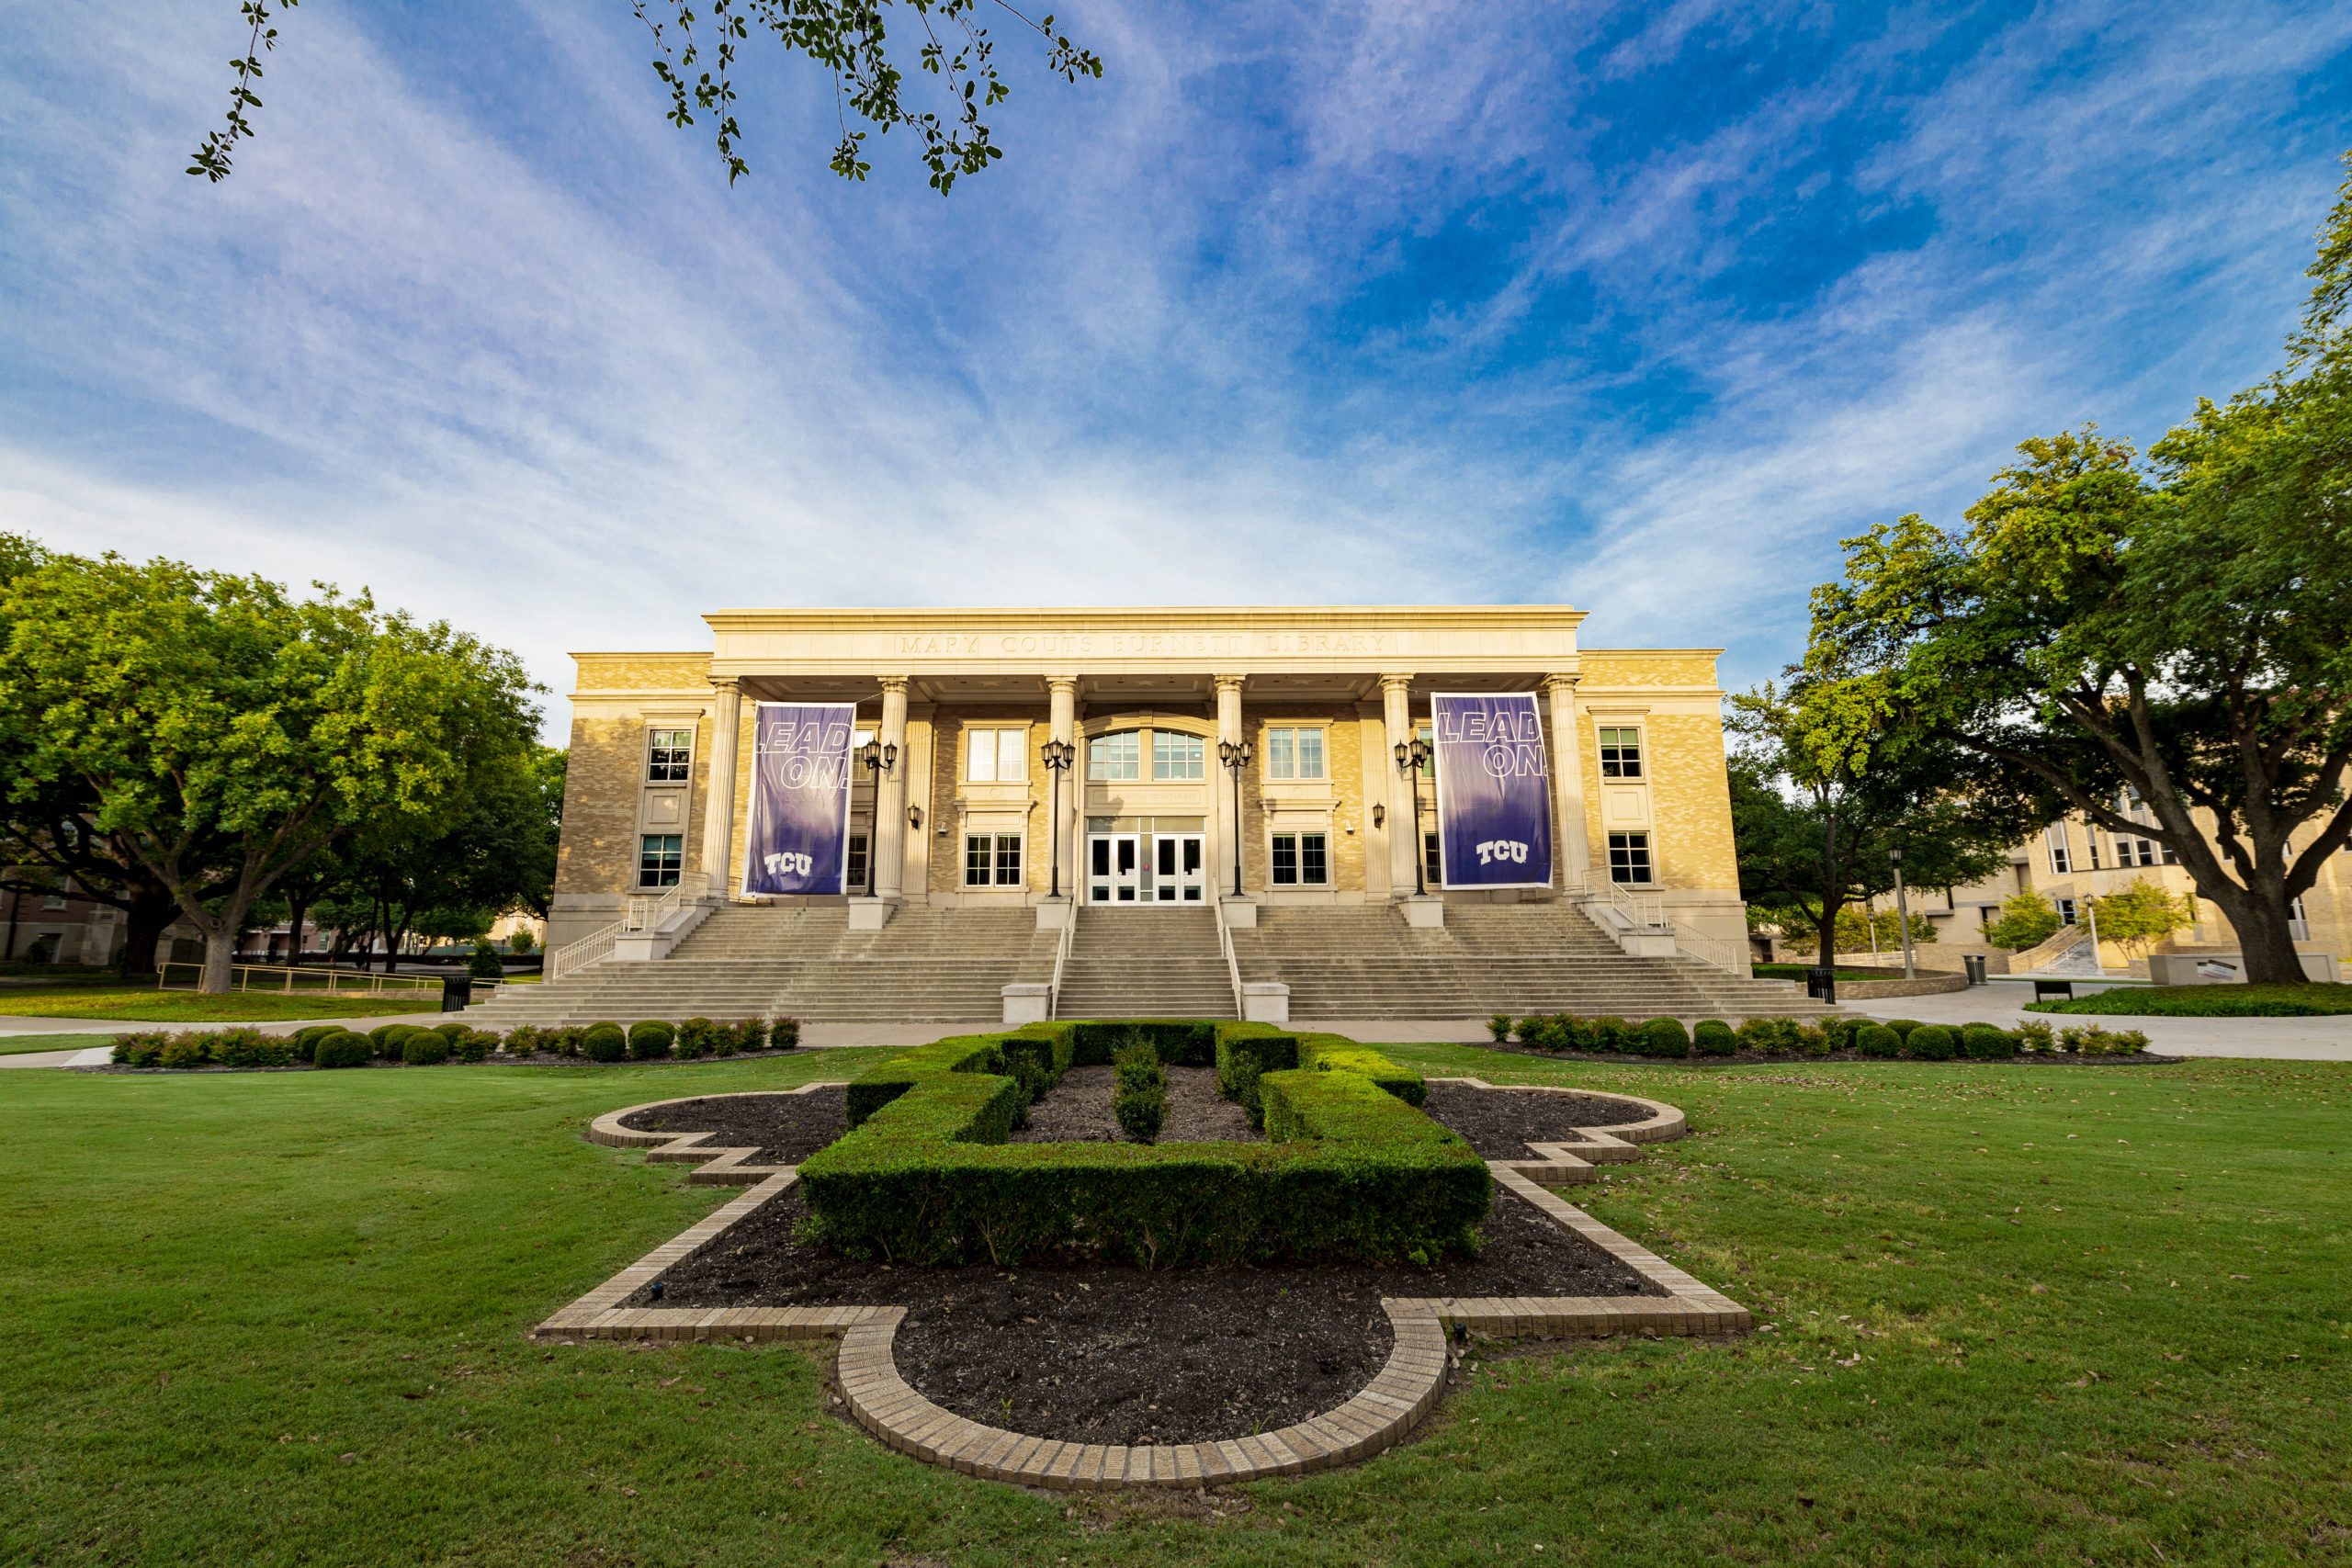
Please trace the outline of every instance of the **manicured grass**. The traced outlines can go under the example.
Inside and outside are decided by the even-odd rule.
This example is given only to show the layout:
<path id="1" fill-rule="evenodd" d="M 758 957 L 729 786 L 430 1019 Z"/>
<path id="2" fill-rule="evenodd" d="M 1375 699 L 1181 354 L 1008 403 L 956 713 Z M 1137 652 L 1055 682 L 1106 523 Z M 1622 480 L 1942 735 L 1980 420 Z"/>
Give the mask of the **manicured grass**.
<path id="1" fill-rule="evenodd" d="M 2352 984 L 2275 985 L 2223 984 L 2208 986 L 2125 987 L 2084 996 L 2026 1005 L 2025 1011 L 2135 1016 L 2221 1017 L 2283 1017 L 2352 1014 Z"/>
<path id="2" fill-rule="evenodd" d="M 1757 964 L 1752 965 L 1753 976 L 1758 978 L 1804 981 L 1810 973 L 1810 965 L 1784 964 Z M 1862 982 L 1887 978 L 1884 975 L 1864 973 L 1840 968 L 1835 971 L 1834 978 L 1838 981 Z"/>
<path id="3" fill-rule="evenodd" d="M 538 1348 L 521 1337 L 533 1322 L 732 1195 L 579 1139 L 589 1116 L 641 1100 L 849 1076 L 879 1052 L 823 1051 L 753 1064 L 164 1077 L 0 1074 L 0 1250 L 14 1331 L 0 1367 L 0 1559 L 36 1562 L 600 1563 L 1097 1563 L 1884 1562 L 2315 1561 L 2341 1556 L 2348 1319 L 2341 1293 L 2352 1066 L 2217 1062 L 2118 1069 L 1952 1064 L 1622 1067 L 1408 1043 L 1381 1049 L 1421 1071 L 1631 1090 L 1683 1105 L 1698 1133 L 1568 1196 L 1757 1310 L 1774 1330 L 1734 1341 L 1529 1342 L 1519 1356 L 1491 1354 L 1408 1447 L 1351 1471 L 1258 1484 L 1230 1501 L 1028 1495 L 902 1460 L 838 1419 L 821 1377 L 829 1350 L 720 1346 Z"/>
<path id="4" fill-rule="evenodd" d="M 111 1036 L 107 1034 L 73 1033 L 69 1034 L 24 1034 L 0 1035 L 0 1055 L 23 1055 L 73 1049 L 83 1049 L 111 1043 Z"/>
<path id="5" fill-rule="evenodd" d="M 193 991 L 74 987 L 39 990 L 13 987 L 0 992 L 0 1014 L 15 1016 L 108 1019 L 160 1023 L 262 1022 L 314 1018 L 358 1017 L 438 1010 L 439 993 L 396 992 L 375 994 L 350 992 L 331 996 L 311 990 L 288 993 L 235 992 L 209 997 Z"/>

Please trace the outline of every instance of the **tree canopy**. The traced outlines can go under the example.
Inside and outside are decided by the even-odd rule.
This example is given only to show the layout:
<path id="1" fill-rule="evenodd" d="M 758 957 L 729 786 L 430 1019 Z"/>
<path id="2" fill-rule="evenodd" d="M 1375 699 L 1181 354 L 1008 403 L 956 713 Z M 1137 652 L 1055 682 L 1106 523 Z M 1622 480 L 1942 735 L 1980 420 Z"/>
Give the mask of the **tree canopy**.
<path id="1" fill-rule="evenodd" d="M 730 186 L 751 169 L 743 154 L 734 74 L 739 51 L 757 30 L 831 73 L 841 133 L 829 166 L 844 179 L 864 180 L 872 167 L 863 157 L 867 130 L 848 124 L 853 116 L 884 134 L 901 128 L 916 141 L 931 187 L 946 196 L 960 176 L 980 173 L 1003 154 L 980 116 L 1011 96 L 994 61 L 994 41 L 979 23 L 983 0 L 706 0 L 698 12 L 694 0 L 631 0 L 631 14 L 649 29 L 656 53 L 650 67 L 671 100 L 664 118 L 683 130 L 707 116 Z M 241 0 L 240 16 L 249 33 L 244 53 L 229 62 L 235 76 L 224 124 L 207 134 L 186 173 L 217 183 L 230 176 L 238 142 L 256 135 L 246 111 L 264 107 L 255 88 L 279 39 L 268 0 Z M 1046 70 L 1069 83 L 1104 73 L 1100 57 L 1057 31 L 1054 15 L 1034 21 L 1001 0 L 987 0 L 1046 45 Z M 939 80 L 943 107 L 927 108 L 905 96 L 909 61 L 888 38 L 892 19 L 903 15 L 919 36 L 910 68 Z M 280 10 L 294 10 L 300 0 L 275 0 Z"/>
<path id="2" fill-rule="evenodd" d="M 2346 182 L 2322 233 L 2314 288 L 2285 371 L 2219 405 L 2206 400 L 2142 460 L 2131 446 L 2090 427 L 2030 440 L 1952 533 L 1912 514 L 1847 542 L 1845 579 L 1815 591 L 1808 670 L 1893 724 L 1916 726 L 1981 761 L 1997 788 L 2049 791 L 2098 826 L 2168 844 L 2202 895 L 2221 908 L 2242 942 L 2250 980 L 2301 983 L 2288 909 L 2352 833 L 2344 782 L 2352 751 L 2352 371 L 2342 319 L 2352 287 L 2352 181 Z"/>

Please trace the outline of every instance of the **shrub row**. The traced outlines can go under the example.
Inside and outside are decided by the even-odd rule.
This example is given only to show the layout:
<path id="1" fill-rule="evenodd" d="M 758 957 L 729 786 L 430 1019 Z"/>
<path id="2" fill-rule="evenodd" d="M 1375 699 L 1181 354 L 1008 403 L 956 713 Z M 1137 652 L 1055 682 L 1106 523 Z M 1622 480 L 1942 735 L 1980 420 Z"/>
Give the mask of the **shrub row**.
<path id="1" fill-rule="evenodd" d="M 819 1227 L 834 1245 L 854 1254 L 920 1264 L 983 1258 L 1001 1266 L 1069 1244 L 1150 1266 L 1283 1258 L 1427 1258 L 1468 1244 L 1491 1199 L 1487 1168 L 1465 1143 L 1344 1061 L 1355 1043 L 1322 1036 L 1322 1066 L 1302 1063 L 1300 1039 L 1266 1025 L 1183 1023 L 1184 1028 L 1137 1038 L 1126 1023 L 1033 1026 L 1008 1035 L 959 1037 L 899 1054 L 863 1074 L 849 1086 L 851 1133 L 800 1164 L 800 1181 Z M 1130 1082 L 1146 1082 L 1157 1061 L 1194 1056 L 1204 1035 L 1228 1097 L 1255 1096 L 1269 1124 L 1268 1144 L 1003 1143 L 1028 1094 L 1012 1066 L 1023 1052 L 1094 1051 L 1099 1041 L 1121 1042 Z"/>
<path id="2" fill-rule="evenodd" d="M 1139 1043 L 1121 1050 L 1114 1059 L 1114 1083 L 1112 1105 L 1115 1119 L 1128 1136 L 1141 1143 L 1154 1143 L 1164 1123 L 1166 1110 L 1166 1079 L 1159 1055 L 1152 1046 Z"/>
<path id="3" fill-rule="evenodd" d="M 632 1054 L 639 1058 L 687 1056 L 797 1046 L 799 1025 L 793 1019 L 718 1025 L 700 1018 L 674 1027 L 662 1022 L 640 1023 L 625 1033 L 614 1023 L 551 1030 L 524 1025 L 503 1036 L 449 1019 L 431 1025 L 390 1022 L 361 1033 L 342 1023 L 311 1024 L 289 1035 L 269 1034 L 250 1026 L 208 1031 L 125 1032 L 114 1036 L 114 1063 L 142 1067 L 192 1068 L 211 1066 L 240 1067 L 281 1066 L 300 1063 L 336 1067 L 364 1065 L 377 1059 L 420 1065 L 483 1061 L 495 1052 L 516 1056 L 542 1052 L 614 1062 Z M 330 1039 L 337 1042 L 332 1052 L 322 1052 Z"/>
<path id="4" fill-rule="evenodd" d="M 1677 1020 L 1657 1018 L 1638 1025 L 1613 1017 L 1589 1019 L 1562 1015 L 1513 1019 L 1496 1014 L 1487 1026 L 1499 1043 L 1515 1035 L 1521 1043 L 1547 1051 L 1611 1051 L 1660 1057 L 1733 1056 L 1742 1048 L 1763 1054 L 1826 1056 L 1849 1048 L 1866 1057 L 1949 1060 L 1962 1055 L 1985 1061 L 2035 1054 L 2123 1055 L 2144 1051 L 2149 1040 L 2141 1031 L 2107 1032 L 2095 1024 L 2053 1032 L 2050 1025 L 2030 1021 L 2009 1032 L 1982 1021 L 1954 1028 L 1906 1020 L 1829 1019 L 1815 1026 L 1785 1018 L 1751 1018 L 1734 1028 L 1722 1021 L 1703 1021 L 1687 1035 Z"/>

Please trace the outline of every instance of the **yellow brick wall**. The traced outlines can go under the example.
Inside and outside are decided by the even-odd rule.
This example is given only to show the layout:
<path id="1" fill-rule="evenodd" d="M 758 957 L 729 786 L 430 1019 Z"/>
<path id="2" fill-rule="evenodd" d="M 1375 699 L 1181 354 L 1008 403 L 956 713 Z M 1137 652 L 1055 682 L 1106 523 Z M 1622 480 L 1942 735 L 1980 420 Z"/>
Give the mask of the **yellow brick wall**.
<path id="1" fill-rule="evenodd" d="M 1027 800 L 1034 803 L 1025 818 L 1023 886 L 1040 893 L 1047 885 L 1051 850 L 1047 807 L 1050 782 L 1038 752 L 1049 734 L 1050 714 L 1046 708 L 1010 705 L 937 708 L 933 716 L 933 759 L 924 831 L 932 835 L 927 887 L 934 894 L 962 890 L 965 863 L 964 815 L 956 801 L 964 787 L 965 732 L 972 727 L 1001 728 L 1018 724 L 1026 724 Z M 950 829 L 944 840 L 936 836 L 939 824 Z M 1073 873 L 1067 865 L 1062 868 L 1066 886 Z M 983 809 L 1012 809 L 1014 802 Z M 1082 777 L 1083 752 L 1074 770 Z M 910 799 L 916 791 L 910 781 Z"/>
<path id="2" fill-rule="evenodd" d="M 1325 743 L 1329 794 L 1337 799 L 1327 845 L 1332 873 L 1329 889 L 1361 892 L 1364 887 L 1364 854 L 1368 824 L 1358 714 L 1354 704 L 1244 704 L 1244 735 L 1256 747 L 1256 761 L 1244 773 L 1242 795 L 1245 885 L 1253 891 L 1270 887 L 1270 833 L 1265 805 L 1266 728 L 1277 725 L 1320 721 L 1329 724 Z M 1216 761 L 1214 740 L 1208 748 L 1209 767 L 1216 788 L 1231 790 L 1230 777 Z M 1223 852 L 1224 881 L 1229 891 L 1230 848 Z M 1291 886 L 1283 891 L 1307 891 Z"/>
<path id="3" fill-rule="evenodd" d="M 578 676 L 555 892 L 570 894 L 625 894 L 635 890 L 638 854 L 637 822 L 647 725 L 637 699 L 657 711 L 716 706 L 707 683 L 707 654 L 592 654 L 577 656 Z M 689 874 L 701 864 L 703 804 L 707 798 L 711 721 L 707 715 L 696 727 L 694 773 L 685 825 L 684 863 Z"/>
<path id="4" fill-rule="evenodd" d="M 1653 714 L 1645 720 L 1652 773 L 1652 806 L 1660 884 L 1668 888 L 1736 889 L 1737 874 L 1720 719 L 1713 715 Z"/>

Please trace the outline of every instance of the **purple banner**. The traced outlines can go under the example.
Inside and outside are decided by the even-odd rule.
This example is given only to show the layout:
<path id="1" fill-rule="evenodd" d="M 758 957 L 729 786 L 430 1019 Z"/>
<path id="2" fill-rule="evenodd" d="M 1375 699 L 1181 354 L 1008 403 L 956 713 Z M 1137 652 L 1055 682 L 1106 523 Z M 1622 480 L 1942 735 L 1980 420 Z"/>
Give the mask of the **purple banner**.
<path id="1" fill-rule="evenodd" d="M 802 705 L 758 703 L 755 707 L 752 784 L 742 887 L 744 894 L 842 894 L 849 833 L 854 705 Z"/>
<path id="2" fill-rule="evenodd" d="M 1442 886 L 1450 887 L 1549 886 L 1552 879 L 1551 791 L 1544 741 L 1534 694 L 1435 694 L 1431 698 Z"/>

